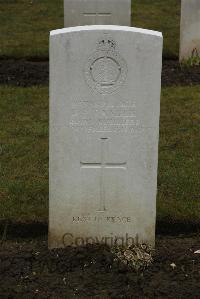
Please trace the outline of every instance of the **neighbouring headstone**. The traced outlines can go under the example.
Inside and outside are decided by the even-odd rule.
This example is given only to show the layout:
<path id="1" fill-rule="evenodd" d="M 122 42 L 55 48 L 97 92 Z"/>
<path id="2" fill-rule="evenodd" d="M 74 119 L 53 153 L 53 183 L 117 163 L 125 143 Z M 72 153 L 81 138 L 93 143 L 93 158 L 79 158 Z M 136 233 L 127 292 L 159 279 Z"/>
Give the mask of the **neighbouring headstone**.
<path id="1" fill-rule="evenodd" d="M 49 243 L 50 248 L 72 245 L 82 245 L 88 243 L 100 243 L 124 245 L 145 242 L 153 245 L 155 240 L 156 199 L 160 101 L 162 50 L 162 34 L 158 32 L 136 28 L 115 26 L 84 26 L 52 31 L 50 37 L 50 200 Z"/>
<path id="2" fill-rule="evenodd" d="M 86 25 L 112 25 L 131 26 L 131 0 L 64 0 L 64 23 L 65 27 L 79 26 Z"/>
<path id="3" fill-rule="evenodd" d="M 180 62 L 181 60 L 190 58 L 193 55 L 198 55 L 200 58 L 200 0 L 182 0 L 181 5 L 181 22 L 180 43 Z"/>

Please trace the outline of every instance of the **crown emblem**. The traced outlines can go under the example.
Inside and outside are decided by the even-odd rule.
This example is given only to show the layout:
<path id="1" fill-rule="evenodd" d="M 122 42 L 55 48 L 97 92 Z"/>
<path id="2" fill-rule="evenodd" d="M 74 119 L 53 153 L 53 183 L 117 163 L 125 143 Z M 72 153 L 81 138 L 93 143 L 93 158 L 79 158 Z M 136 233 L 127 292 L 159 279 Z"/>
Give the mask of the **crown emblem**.
<path id="1" fill-rule="evenodd" d="M 91 88 L 102 94 L 108 94 L 114 92 L 117 88 L 121 86 L 125 80 L 127 75 L 127 66 L 126 62 L 116 50 L 117 46 L 116 42 L 106 34 L 106 36 L 101 37 L 97 42 L 97 46 L 96 50 L 89 58 L 84 68 L 85 78 L 88 85 Z"/>
<path id="2" fill-rule="evenodd" d="M 103 51 L 108 51 L 115 50 L 116 46 L 116 42 L 110 38 L 102 38 L 98 43 L 97 49 Z"/>

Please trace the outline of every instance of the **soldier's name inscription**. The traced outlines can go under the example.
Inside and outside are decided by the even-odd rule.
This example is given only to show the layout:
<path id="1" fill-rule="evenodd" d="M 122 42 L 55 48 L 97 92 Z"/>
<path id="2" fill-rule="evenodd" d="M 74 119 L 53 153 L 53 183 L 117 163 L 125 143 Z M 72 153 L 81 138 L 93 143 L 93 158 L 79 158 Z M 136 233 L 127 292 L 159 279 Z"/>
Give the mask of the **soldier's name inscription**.
<path id="1" fill-rule="evenodd" d="M 117 131 L 124 132 L 130 132 L 140 126 L 140 122 L 136 117 L 136 105 L 134 101 L 125 100 L 118 104 L 113 105 L 113 104 L 100 103 L 88 101 L 87 100 L 83 100 L 73 104 L 72 110 L 72 114 L 70 122 L 70 127 L 76 130 L 84 130 L 94 132 L 113 132 Z"/>

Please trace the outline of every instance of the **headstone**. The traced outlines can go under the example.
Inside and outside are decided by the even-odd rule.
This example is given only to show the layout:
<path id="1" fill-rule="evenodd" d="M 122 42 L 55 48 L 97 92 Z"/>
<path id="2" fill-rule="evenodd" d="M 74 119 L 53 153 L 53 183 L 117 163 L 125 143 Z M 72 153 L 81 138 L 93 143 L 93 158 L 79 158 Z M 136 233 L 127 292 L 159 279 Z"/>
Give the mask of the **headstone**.
<path id="1" fill-rule="evenodd" d="M 103 25 L 76 27 L 52 31 L 50 37 L 50 203 L 49 244 L 50 248 L 72 245 L 83 245 L 87 243 L 100 243 L 124 245 L 136 242 L 146 242 L 153 245 L 155 240 L 156 198 L 160 99 L 162 48 L 162 33 L 130 27 L 110 26 Z"/>
<path id="2" fill-rule="evenodd" d="M 64 23 L 65 27 L 79 26 L 86 25 L 112 25 L 131 26 L 131 0 L 64 0 Z"/>
<path id="3" fill-rule="evenodd" d="M 180 44 L 180 62 L 181 60 L 190 58 L 193 55 L 199 55 L 200 57 L 200 0 L 182 0 L 181 7 L 181 23 Z"/>

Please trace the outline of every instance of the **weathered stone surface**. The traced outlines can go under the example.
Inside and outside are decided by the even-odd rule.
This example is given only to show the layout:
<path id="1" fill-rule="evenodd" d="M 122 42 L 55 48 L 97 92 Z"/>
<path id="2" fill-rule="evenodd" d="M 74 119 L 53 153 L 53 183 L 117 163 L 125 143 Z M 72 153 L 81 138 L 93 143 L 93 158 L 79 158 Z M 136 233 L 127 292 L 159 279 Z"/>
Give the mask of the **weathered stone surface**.
<path id="1" fill-rule="evenodd" d="M 50 200 L 49 243 L 50 248 L 71 245 L 76 245 L 89 242 L 103 242 L 111 245 L 115 243 L 131 243 L 132 240 L 154 244 L 155 236 L 157 173 L 159 122 L 162 50 L 162 35 L 158 32 L 136 28 L 115 26 L 84 26 L 52 31 L 50 38 Z"/>
<path id="2" fill-rule="evenodd" d="M 180 43 L 180 62 L 181 60 L 191 58 L 192 54 L 196 55 L 195 54 L 200 56 L 200 0 L 182 0 L 181 7 L 181 22 Z"/>
<path id="3" fill-rule="evenodd" d="M 77 26 L 88 25 L 112 25 L 131 26 L 131 0 L 64 0 L 64 21 L 65 27 Z"/>

